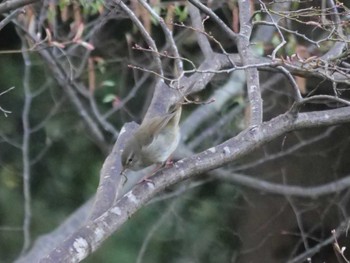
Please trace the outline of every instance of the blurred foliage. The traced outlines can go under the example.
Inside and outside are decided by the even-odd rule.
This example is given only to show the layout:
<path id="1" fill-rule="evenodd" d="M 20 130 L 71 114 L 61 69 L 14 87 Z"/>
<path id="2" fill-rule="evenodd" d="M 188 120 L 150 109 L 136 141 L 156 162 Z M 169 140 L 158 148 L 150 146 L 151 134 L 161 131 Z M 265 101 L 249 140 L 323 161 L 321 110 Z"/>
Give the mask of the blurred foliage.
<path id="1" fill-rule="evenodd" d="M 31 167 L 32 219 L 31 231 L 33 239 L 52 230 L 95 192 L 100 168 L 104 157 L 98 148 L 91 142 L 79 117 L 63 95 L 62 91 L 46 73 L 45 69 L 34 53 L 30 55 L 32 60 L 30 86 L 33 93 L 42 89 L 33 99 L 30 111 L 30 123 L 32 128 L 44 121 L 43 128 L 31 134 L 30 147 L 30 156 L 32 161 L 37 160 Z M 0 262 L 12 262 L 19 254 L 23 242 L 21 229 L 23 218 L 22 160 L 21 146 L 23 133 L 21 120 L 24 98 L 24 93 L 22 80 L 23 72 L 23 61 L 20 54 L 15 55 L 2 55 L 0 62 L 0 79 L 1 91 L 14 85 L 14 89 L 0 97 L 0 106 L 12 112 L 6 117 L 0 113 L 0 133 L 13 142 L 17 147 L 11 145 L 0 139 L 0 239 Z M 62 100 L 62 106 L 52 118 L 45 120 L 49 111 Z M 44 154 L 40 157 L 45 148 Z M 19 43 L 14 43 L 14 47 Z"/>

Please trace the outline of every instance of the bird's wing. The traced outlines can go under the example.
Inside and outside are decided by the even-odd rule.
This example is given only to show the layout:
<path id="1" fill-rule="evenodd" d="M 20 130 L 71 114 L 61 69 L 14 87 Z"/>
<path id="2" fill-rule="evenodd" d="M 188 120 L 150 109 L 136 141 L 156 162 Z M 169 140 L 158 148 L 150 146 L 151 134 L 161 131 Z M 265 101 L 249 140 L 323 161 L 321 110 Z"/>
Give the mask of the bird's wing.
<path id="1" fill-rule="evenodd" d="M 159 133 L 169 122 L 174 116 L 175 112 L 171 113 L 166 115 L 167 116 L 157 117 L 159 116 L 149 119 L 148 119 L 144 122 L 143 122 L 137 132 L 138 133 L 137 137 L 138 137 L 140 142 L 142 141 L 144 143 L 139 143 L 141 144 L 139 145 L 147 146 L 152 143 L 153 139 L 154 141 L 155 134 L 159 134 Z M 154 131 L 150 134 L 146 134 L 141 131 Z"/>
<path id="2" fill-rule="evenodd" d="M 137 138 L 139 138 L 139 145 L 147 146 L 152 143 L 156 134 L 159 134 L 161 130 L 165 128 L 171 121 L 177 121 L 178 123 L 181 114 L 182 108 L 182 104 L 176 104 L 170 108 L 168 113 L 162 116 L 159 116 L 148 119 L 145 119 L 141 124 L 137 132 L 135 133 L 138 133 Z M 152 131 L 152 133 L 147 133 L 149 134 L 142 133 L 142 131 Z"/>

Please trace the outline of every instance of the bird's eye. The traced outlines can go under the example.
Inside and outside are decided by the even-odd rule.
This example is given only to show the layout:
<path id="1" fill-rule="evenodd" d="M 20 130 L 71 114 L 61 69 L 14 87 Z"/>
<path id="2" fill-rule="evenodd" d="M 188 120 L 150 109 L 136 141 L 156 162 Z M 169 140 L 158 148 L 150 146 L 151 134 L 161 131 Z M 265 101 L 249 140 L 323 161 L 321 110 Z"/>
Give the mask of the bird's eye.
<path id="1" fill-rule="evenodd" d="M 128 161 L 129 164 L 132 163 L 133 159 L 131 158 L 129 158 Z"/>

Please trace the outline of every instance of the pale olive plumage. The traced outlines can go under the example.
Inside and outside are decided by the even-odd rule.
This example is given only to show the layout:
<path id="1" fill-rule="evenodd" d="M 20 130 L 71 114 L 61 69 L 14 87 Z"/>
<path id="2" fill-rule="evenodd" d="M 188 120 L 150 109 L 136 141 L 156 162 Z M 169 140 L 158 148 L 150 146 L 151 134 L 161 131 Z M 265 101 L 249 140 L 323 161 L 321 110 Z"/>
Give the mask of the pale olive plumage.
<path id="1" fill-rule="evenodd" d="M 163 116 L 160 116 L 144 120 L 133 135 L 126 144 L 126 145 L 122 154 L 122 164 L 124 169 L 139 170 L 156 163 L 159 164 L 163 164 L 175 150 L 178 145 L 180 139 L 179 122 L 182 109 L 181 104 L 175 106 L 171 112 Z"/>

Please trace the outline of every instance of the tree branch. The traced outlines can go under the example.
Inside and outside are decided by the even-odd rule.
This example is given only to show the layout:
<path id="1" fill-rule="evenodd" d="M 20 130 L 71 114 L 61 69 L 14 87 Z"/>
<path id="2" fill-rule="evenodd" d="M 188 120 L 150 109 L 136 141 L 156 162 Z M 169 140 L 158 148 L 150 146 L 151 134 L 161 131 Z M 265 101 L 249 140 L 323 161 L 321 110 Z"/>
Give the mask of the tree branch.
<path id="1" fill-rule="evenodd" d="M 254 55 L 251 48 L 250 41 L 252 30 L 250 1 L 240 0 L 238 1 L 239 5 L 240 27 L 240 32 L 237 45 L 240 57 L 243 64 L 244 65 L 252 64 Z M 259 76 L 257 68 L 248 68 L 244 71 L 246 72 L 247 85 L 248 97 L 249 101 L 250 117 L 249 123 L 250 127 L 258 125 L 262 122 L 263 116 L 263 104 L 261 94 Z"/>
<path id="2" fill-rule="evenodd" d="M 237 41 L 238 37 L 239 37 L 238 34 L 234 33 L 220 18 L 209 8 L 202 4 L 200 1 L 196 0 L 189 0 L 189 2 L 195 6 L 200 10 L 206 14 L 211 18 L 212 18 L 217 25 L 224 31 L 231 40 L 236 41 Z"/>
<path id="3" fill-rule="evenodd" d="M 122 174 L 117 172 L 122 170 L 121 159 L 120 161 L 121 152 L 125 145 L 126 139 L 132 134 L 135 129 L 137 125 L 134 123 L 128 123 L 123 127 L 117 140 L 113 148 L 111 153 L 107 156 L 101 170 L 100 175 L 99 185 L 97 191 L 94 203 L 89 220 L 93 220 L 97 218 L 111 207 L 115 201 L 118 195 L 120 189 L 122 185 Z"/>
<path id="4" fill-rule="evenodd" d="M 166 188 L 179 182 L 203 173 L 210 170 L 220 167 L 246 155 L 255 149 L 276 138 L 290 131 L 308 128 L 335 125 L 343 123 L 350 122 L 349 106 L 332 110 L 328 110 L 320 112 L 314 112 L 300 113 L 296 115 L 286 113 L 253 128 L 245 130 L 235 137 L 219 145 L 191 157 L 176 162 L 173 167 L 159 171 L 152 179 L 152 183 L 146 182 L 137 185 L 123 197 L 117 201 L 115 205 L 98 218 L 81 227 L 77 232 L 67 239 L 48 255 L 39 262 L 47 262 L 55 262 L 59 261 L 68 262 L 78 262 L 82 260 L 99 247 L 103 241 L 122 226 L 127 220 L 150 200 L 154 196 Z M 114 171 L 117 173 L 121 171 Z"/>
<path id="5" fill-rule="evenodd" d="M 0 5 L 0 14 L 22 7 L 26 5 L 41 1 L 43 0 L 9 0 L 2 3 Z"/>
<path id="6" fill-rule="evenodd" d="M 200 32 L 205 32 L 204 25 L 204 21 L 201 20 L 201 16 L 199 11 L 198 10 L 194 5 L 190 4 L 189 7 L 189 12 L 193 27 L 199 30 L 199 33 L 197 30 L 195 33 L 197 38 L 197 42 L 202 52 L 205 57 L 211 56 L 213 52 L 213 50 L 208 39 L 205 35 Z"/>
<path id="7" fill-rule="evenodd" d="M 38 52 L 41 56 L 48 67 L 51 71 L 54 77 L 58 83 L 63 89 L 66 93 L 79 114 L 84 121 L 89 130 L 94 138 L 96 142 L 101 148 L 104 152 L 108 152 L 108 147 L 105 141 L 104 135 L 90 114 L 86 109 L 78 96 L 76 91 L 78 85 L 75 81 L 71 79 L 65 68 L 63 66 L 57 59 L 53 53 L 43 42 L 39 42 L 39 40 L 29 32 L 22 26 L 16 22 L 15 23 L 19 30 L 22 30 L 35 44 L 39 46 Z"/>
<path id="8" fill-rule="evenodd" d="M 350 177 L 349 175 L 343 178 L 321 185 L 308 187 L 289 185 L 274 183 L 244 175 L 236 173 L 233 173 L 229 171 L 216 170 L 211 172 L 219 179 L 227 181 L 247 187 L 272 194 L 285 195 L 308 198 L 316 198 L 322 196 L 331 194 L 338 193 L 347 189 L 350 187 Z"/>

